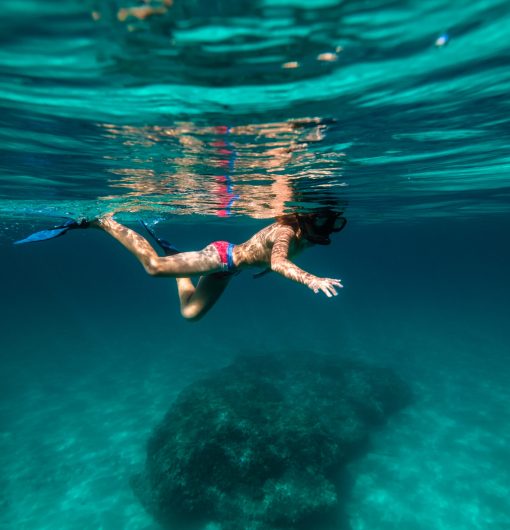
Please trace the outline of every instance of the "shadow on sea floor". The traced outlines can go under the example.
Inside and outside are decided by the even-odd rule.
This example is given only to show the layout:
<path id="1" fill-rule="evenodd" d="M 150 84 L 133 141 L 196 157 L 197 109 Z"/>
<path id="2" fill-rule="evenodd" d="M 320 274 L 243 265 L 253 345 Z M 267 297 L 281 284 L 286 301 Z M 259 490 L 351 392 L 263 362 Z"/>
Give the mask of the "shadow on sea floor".
<path id="1" fill-rule="evenodd" d="M 255 282 L 242 274 L 211 314 L 194 326 L 179 319 L 174 284 L 146 277 L 127 254 L 88 231 L 23 250 L 2 246 L 3 303 L 1 307 L 2 340 L 0 465 L 2 469 L 0 521 L 7 529 L 23 527 L 27 530 L 119 530 L 157 530 L 128 485 L 130 477 L 144 468 L 146 441 L 184 388 L 229 364 L 239 351 L 282 351 L 288 354 L 305 349 L 324 354 L 336 354 L 391 368 L 416 390 L 416 401 L 373 435 L 370 449 L 346 467 L 350 476 L 340 474 L 342 510 L 338 518 L 353 529 L 394 530 L 395 526 L 425 530 L 441 525 L 447 530 L 505 530 L 510 523 L 506 462 L 509 456 L 508 381 L 508 258 L 502 245 L 508 230 L 503 224 L 464 224 L 449 222 L 430 232 L 428 227 L 361 227 L 351 224 L 338 245 L 302 257 L 302 267 L 325 274 L 340 269 L 346 285 L 338 300 L 323 300 L 274 276 Z M 190 238 L 189 247 L 197 247 L 200 242 Z"/>
<path id="2" fill-rule="evenodd" d="M 218 523 L 223 530 L 269 530 L 306 528 L 308 524 L 336 520 L 342 512 L 346 491 L 338 491 L 336 482 L 348 463 L 366 452 L 372 431 L 386 422 L 387 418 L 409 404 L 411 397 L 409 387 L 391 371 L 331 355 L 295 351 L 284 355 L 271 354 L 239 357 L 226 367 L 185 387 L 148 440 L 145 468 L 132 482 L 135 493 L 149 513 L 165 528 L 195 528 L 205 521 Z M 341 480 L 344 490 L 348 482 Z"/>

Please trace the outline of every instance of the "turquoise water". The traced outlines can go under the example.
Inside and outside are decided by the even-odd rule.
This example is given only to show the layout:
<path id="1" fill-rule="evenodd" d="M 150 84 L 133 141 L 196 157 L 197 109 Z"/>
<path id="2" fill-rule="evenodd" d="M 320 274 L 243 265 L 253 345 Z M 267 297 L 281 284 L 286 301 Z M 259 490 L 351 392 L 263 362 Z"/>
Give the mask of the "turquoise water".
<path id="1" fill-rule="evenodd" d="M 141 3 L 7 0 L 2 3 L 0 61 L 0 235 L 2 287 L 0 314 L 0 528 L 34 530 L 103 529 L 156 530 L 157 525 L 132 493 L 129 479 L 143 467 L 146 440 L 182 389 L 243 353 L 308 351 L 358 359 L 391 368 L 413 388 L 414 401 L 372 434 L 370 447 L 348 466 L 349 480 L 342 503 L 345 521 L 326 530 L 504 530 L 510 527 L 509 302 L 510 230 L 509 109 L 510 10 L 504 1 L 365 1 L 186 1 Z M 186 323 L 179 315 L 173 281 L 149 278 L 128 253 L 100 232 L 82 230 L 45 243 L 16 247 L 11 243 L 33 231 L 53 225 L 59 216 L 95 216 L 109 211 L 137 230 L 137 219 L 158 220 L 158 231 L 184 250 L 200 248 L 216 238 L 241 242 L 282 212 L 311 210 L 326 205 L 344 208 L 349 225 L 328 247 L 313 248 L 297 260 L 301 267 L 319 275 L 341 277 L 346 287 L 331 301 L 272 274 L 255 281 L 248 272 L 236 278 L 216 307 L 200 323 Z M 157 11 L 139 20 L 125 9 L 146 4 Z"/>

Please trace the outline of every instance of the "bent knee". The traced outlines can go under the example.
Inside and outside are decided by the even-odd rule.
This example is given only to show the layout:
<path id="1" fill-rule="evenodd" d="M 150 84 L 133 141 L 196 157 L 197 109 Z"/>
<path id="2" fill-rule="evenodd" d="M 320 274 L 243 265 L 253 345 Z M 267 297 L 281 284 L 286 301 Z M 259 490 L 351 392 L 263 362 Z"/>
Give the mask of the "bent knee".
<path id="1" fill-rule="evenodd" d="M 145 263 L 144 264 L 145 271 L 151 276 L 158 276 L 162 274 L 163 270 L 162 264 L 160 259 L 158 258 L 151 258 Z"/>
<path id="2" fill-rule="evenodd" d="M 196 304 L 189 304 L 181 308 L 181 315 L 187 320 L 191 322 L 194 321 L 198 321 L 204 314 L 203 308 Z"/>

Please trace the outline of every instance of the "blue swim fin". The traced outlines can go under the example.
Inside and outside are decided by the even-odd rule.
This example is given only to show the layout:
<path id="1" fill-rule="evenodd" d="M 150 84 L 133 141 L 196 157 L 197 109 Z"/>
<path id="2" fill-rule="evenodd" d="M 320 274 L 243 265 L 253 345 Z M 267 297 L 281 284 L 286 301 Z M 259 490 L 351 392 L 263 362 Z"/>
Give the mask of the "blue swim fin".
<path id="1" fill-rule="evenodd" d="M 140 219 L 140 224 L 144 227 L 157 244 L 163 249 L 165 255 L 169 256 L 174 255 L 181 252 L 172 244 L 166 240 L 158 237 L 153 229 L 146 223 Z"/>
<path id="2" fill-rule="evenodd" d="M 45 241 L 51 239 L 64 235 L 67 231 L 71 229 L 82 228 L 86 228 L 89 226 L 89 222 L 83 219 L 79 221 L 73 219 L 69 219 L 63 224 L 56 227 L 52 229 L 48 229 L 36 232 L 23 239 L 14 242 L 14 244 L 22 244 L 41 241 Z"/>

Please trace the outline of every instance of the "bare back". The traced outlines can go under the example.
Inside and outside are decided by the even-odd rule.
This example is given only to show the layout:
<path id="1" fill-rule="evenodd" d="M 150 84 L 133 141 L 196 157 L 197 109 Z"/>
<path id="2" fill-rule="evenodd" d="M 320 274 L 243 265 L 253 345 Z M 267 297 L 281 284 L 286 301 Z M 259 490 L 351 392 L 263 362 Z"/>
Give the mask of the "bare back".
<path id="1" fill-rule="evenodd" d="M 234 260 L 237 268 L 241 268 L 255 266 L 261 267 L 270 265 L 273 254 L 278 252 L 278 246 L 279 242 L 284 242 L 284 247 L 282 250 L 286 257 L 290 257 L 294 256 L 302 250 L 306 245 L 302 240 L 298 231 L 289 225 L 278 223 L 273 223 L 256 233 L 247 241 L 235 247 L 234 252 Z"/>
<path id="2" fill-rule="evenodd" d="M 90 223 L 90 226 L 104 230 L 117 240 L 139 260 L 149 275 L 176 278 L 181 302 L 181 312 L 186 318 L 195 319 L 206 313 L 214 304 L 232 278 L 232 274 L 225 275 L 225 263 L 216 246 L 211 244 L 199 251 L 186 252 L 163 256 L 158 255 L 148 241 L 139 234 L 113 220 L 112 216 L 106 216 Z M 329 297 L 337 295 L 335 287 L 342 287 L 339 279 L 319 278 L 299 268 L 289 259 L 311 244 L 304 236 L 299 227 L 289 223 L 277 222 L 259 231 L 247 241 L 233 248 L 233 259 L 235 268 L 242 268 L 256 266 L 267 268 L 295 282 L 305 285 L 316 293 L 321 291 Z M 196 289 L 191 280 L 191 276 L 202 276 Z"/>

